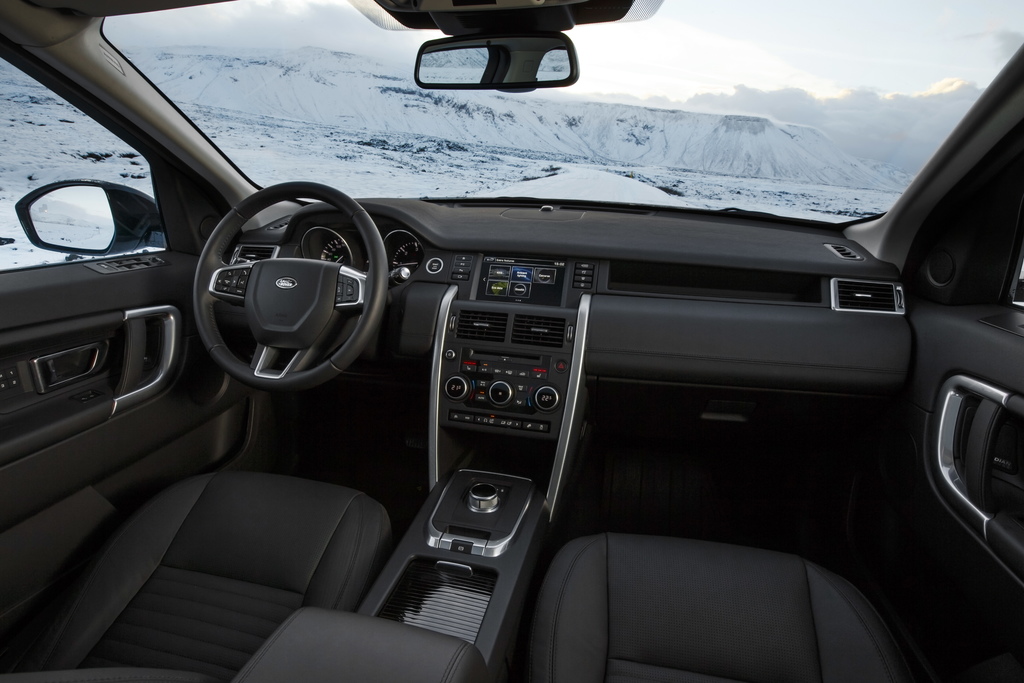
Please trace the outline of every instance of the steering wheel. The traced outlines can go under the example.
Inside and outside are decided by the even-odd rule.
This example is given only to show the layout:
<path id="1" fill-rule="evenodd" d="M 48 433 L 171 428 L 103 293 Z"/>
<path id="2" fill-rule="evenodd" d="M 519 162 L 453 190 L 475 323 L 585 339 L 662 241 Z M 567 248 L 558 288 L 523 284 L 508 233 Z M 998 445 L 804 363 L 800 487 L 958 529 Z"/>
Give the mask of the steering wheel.
<path id="1" fill-rule="evenodd" d="M 299 390 L 313 387 L 338 375 L 355 360 L 375 334 L 383 316 L 387 293 L 387 260 L 382 239 L 371 217 L 355 200 L 333 188 L 313 182 L 290 182 L 263 188 L 241 201 L 222 219 L 207 242 L 200 257 L 194 283 L 193 300 L 199 335 L 215 362 L 232 377 L 253 387 L 269 390 Z M 322 201 L 344 213 L 355 223 L 370 259 L 368 272 L 331 262 L 297 258 L 279 258 L 225 266 L 225 253 L 244 224 L 259 212 L 279 202 L 304 198 Z M 213 304 L 218 300 L 242 307 L 257 346 L 252 363 L 243 362 L 227 346 L 217 325 Z M 335 348 L 346 313 L 359 313 L 354 329 L 345 341 Z"/>

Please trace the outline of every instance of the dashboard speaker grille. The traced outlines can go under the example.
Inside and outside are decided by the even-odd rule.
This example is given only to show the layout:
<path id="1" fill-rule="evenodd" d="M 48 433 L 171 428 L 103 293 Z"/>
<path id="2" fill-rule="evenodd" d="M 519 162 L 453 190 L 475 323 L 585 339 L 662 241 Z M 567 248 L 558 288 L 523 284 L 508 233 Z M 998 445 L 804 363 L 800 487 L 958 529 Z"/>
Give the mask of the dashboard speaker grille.
<path id="1" fill-rule="evenodd" d="M 902 314 L 905 310 L 902 286 L 894 283 L 847 280 L 834 279 L 832 285 L 832 305 L 835 310 L 846 311 L 876 312 Z"/>
<path id="2" fill-rule="evenodd" d="M 562 347 L 565 336 L 566 321 L 561 318 L 518 314 L 514 317 L 511 342 L 521 344 L 526 344 L 556 348 Z"/>
<path id="3" fill-rule="evenodd" d="M 496 574 L 484 571 L 474 570 L 472 575 L 447 572 L 440 570 L 435 562 L 415 559 L 409 566 L 379 614 L 380 617 L 412 625 L 459 638 L 472 643 L 476 638 L 496 582 Z"/>
<path id="4" fill-rule="evenodd" d="M 482 311 L 474 311 L 464 310 L 459 315 L 456 336 L 461 339 L 501 342 L 505 340 L 508 322 L 508 314 Z"/>

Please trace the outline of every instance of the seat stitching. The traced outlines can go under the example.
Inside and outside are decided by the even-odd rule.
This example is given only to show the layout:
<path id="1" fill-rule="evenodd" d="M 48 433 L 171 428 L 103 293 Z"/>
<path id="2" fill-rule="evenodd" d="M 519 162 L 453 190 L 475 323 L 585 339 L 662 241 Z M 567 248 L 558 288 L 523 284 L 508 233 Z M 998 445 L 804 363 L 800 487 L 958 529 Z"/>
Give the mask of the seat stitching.
<path id="1" fill-rule="evenodd" d="M 176 637 L 235 652 L 248 656 L 252 654 L 252 651 L 245 651 L 206 639 L 195 637 L 178 632 L 143 624 L 133 623 L 122 621 L 121 625 L 128 625 L 138 630 L 150 631 L 159 634 L 165 634 Z M 257 634 L 252 634 L 241 631 L 237 632 L 256 638 L 262 638 Z M 140 644 L 129 641 L 119 640 L 111 638 L 117 642 L 125 642 L 129 644 Z M 224 627 L 225 630 L 235 630 Z"/>
<path id="2" fill-rule="evenodd" d="M 577 552 L 570 563 L 568 569 L 562 579 L 555 605 L 553 613 L 553 621 L 549 640 L 548 675 L 548 680 L 554 680 L 555 639 L 558 628 L 558 618 L 559 610 L 567 585 L 569 579 L 575 570 L 576 565 L 582 555 L 596 543 L 603 539 L 602 535 L 593 539 Z"/>
<path id="3" fill-rule="evenodd" d="M 264 638 L 266 634 L 254 632 L 201 619 L 164 611 L 138 608 L 129 606 L 122 614 L 118 621 L 122 624 L 147 628 L 146 624 L 138 623 L 127 616 L 131 610 L 142 611 L 162 617 L 171 617 L 196 624 L 208 626 L 221 630 L 234 632 L 258 638 Z M 271 630 L 277 627 L 278 623 L 270 620 L 257 617 L 253 617 L 272 626 Z M 234 612 L 243 616 L 250 616 L 243 613 Z M 175 632 L 156 629 L 169 633 Z"/>
<path id="4" fill-rule="evenodd" d="M 372 568 L 376 563 L 372 561 L 378 557 L 379 550 L 381 549 L 385 536 L 385 524 L 377 524 L 378 532 L 375 539 L 373 552 L 371 556 L 371 571 L 367 572 L 363 578 L 362 585 L 359 596 L 361 597 L 365 595 L 369 586 L 375 577 L 375 573 Z"/>
<path id="5" fill-rule="evenodd" d="M 111 554 L 118 543 L 139 521 L 149 509 L 153 507 L 164 495 L 158 495 L 137 512 L 114 539 L 112 539 L 103 554 L 97 561 L 95 568 L 90 575 L 66 617 L 42 660 L 44 669 L 48 664 L 57 647 L 63 639 L 67 629 L 100 572 L 100 568 L 108 561 Z M 197 503 L 214 477 L 210 477 L 206 481 L 202 491 L 194 499 L 187 513 L 182 516 L 182 525 Z M 190 480 L 186 480 L 172 487 L 168 491 L 183 487 Z M 160 566 L 158 562 L 153 571 Z M 166 555 L 167 546 L 163 550 Z"/>
<path id="6" fill-rule="evenodd" d="M 151 681 L 170 681 L 191 683 L 195 683 L 197 678 L 193 676 L 177 676 L 173 674 L 161 675 L 112 675 L 108 674 L 101 677 L 90 677 L 87 672 L 82 672 L 82 677 L 74 679 L 74 683 L 101 683 L 111 681 L 136 681 L 140 680 Z"/>
<path id="7" fill-rule="evenodd" d="M 270 603 L 294 610 L 294 606 L 271 599 L 265 599 L 234 590 L 223 588 L 215 588 L 203 585 L 197 582 L 190 582 L 162 575 L 153 577 L 150 586 L 162 581 L 213 592 L 233 595 L 264 603 Z M 160 567 L 213 577 L 227 581 L 242 583 L 263 588 L 269 588 L 276 592 L 285 593 L 299 597 L 300 593 L 231 578 L 203 572 L 199 572 L 161 564 Z M 150 591 L 163 597 L 176 598 L 172 595 Z"/>
<path id="8" fill-rule="evenodd" d="M 104 640 L 110 643 L 115 643 L 129 646 L 148 651 L 155 652 L 186 660 L 204 665 L 221 669 L 230 672 L 230 667 L 225 666 L 216 662 L 204 660 L 179 653 L 128 641 L 121 640 L 116 638 L 109 637 Z"/>
<path id="9" fill-rule="evenodd" d="M 441 679 L 443 681 L 448 681 L 452 680 L 455 671 L 468 650 L 468 643 L 462 642 L 455 651 L 450 659 Z"/>
<path id="10" fill-rule="evenodd" d="M 256 666 L 265 656 L 271 647 L 281 636 L 286 630 L 290 623 L 296 619 L 302 610 L 296 610 L 291 616 L 287 618 L 275 632 L 271 635 L 260 649 L 251 657 L 249 661 L 237 675 L 232 683 L 242 683 L 251 673 Z"/>
<path id="11" fill-rule="evenodd" d="M 344 576 L 344 580 L 339 590 L 336 594 L 333 604 L 335 609 L 339 609 L 339 606 L 343 598 L 346 589 L 351 579 L 363 534 L 362 513 L 361 507 L 357 505 L 354 510 L 354 514 L 358 515 L 356 522 L 357 535 L 353 546 L 354 550 L 349 557 L 348 566 Z M 334 533 L 329 540 L 324 552 L 333 540 L 338 531 L 354 501 L 364 495 L 360 493 L 352 498 L 338 522 Z"/>
<path id="12" fill-rule="evenodd" d="M 809 563 L 805 562 L 805 567 L 809 570 L 813 570 L 826 581 L 829 585 L 833 587 L 851 609 L 858 621 L 869 638 L 877 654 L 885 669 L 887 676 L 890 681 L 896 681 L 888 660 L 874 634 L 867 625 L 858 607 L 849 597 L 842 586 L 833 581 L 831 577 L 821 571 L 815 566 Z"/>
<path id="13" fill-rule="evenodd" d="M 814 602 L 811 591 L 809 578 L 807 576 L 808 566 L 807 562 L 803 562 L 805 569 L 805 588 L 810 609 L 810 617 L 815 637 L 815 648 L 817 657 L 819 664 L 819 681 L 824 682 L 824 668 L 822 660 L 822 654 L 817 629 L 817 621 L 815 617 Z"/>

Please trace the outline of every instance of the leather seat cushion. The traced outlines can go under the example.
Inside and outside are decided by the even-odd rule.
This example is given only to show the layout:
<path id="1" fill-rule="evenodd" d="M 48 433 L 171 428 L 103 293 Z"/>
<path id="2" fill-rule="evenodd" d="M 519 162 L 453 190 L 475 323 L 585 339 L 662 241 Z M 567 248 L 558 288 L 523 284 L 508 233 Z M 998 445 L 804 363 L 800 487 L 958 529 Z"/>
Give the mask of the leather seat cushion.
<path id="1" fill-rule="evenodd" d="M 909 681 L 909 672 L 888 631 L 872 607 L 854 587 L 840 577 L 798 557 L 774 552 L 693 540 L 609 534 L 576 539 L 563 548 L 550 567 L 540 595 L 535 619 L 531 658 L 532 681 L 653 681 L 701 683 L 786 681 L 791 683 Z"/>
<path id="2" fill-rule="evenodd" d="M 358 491 L 328 484 L 267 474 L 232 472 L 189 479 L 166 490 L 127 521 L 108 543 L 83 578 L 67 606 L 18 666 L 19 671 L 67 670 L 82 667 L 147 667 L 194 672 L 228 681 L 281 623 L 301 605 L 353 611 L 390 551 L 390 524 L 382 506 Z"/>

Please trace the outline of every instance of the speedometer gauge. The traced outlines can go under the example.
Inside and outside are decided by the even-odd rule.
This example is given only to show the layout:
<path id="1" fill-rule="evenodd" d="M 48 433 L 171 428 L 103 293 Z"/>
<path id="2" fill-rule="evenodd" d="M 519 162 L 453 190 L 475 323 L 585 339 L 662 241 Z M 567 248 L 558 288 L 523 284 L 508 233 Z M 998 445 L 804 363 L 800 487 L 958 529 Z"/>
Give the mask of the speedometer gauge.
<path id="1" fill-rule="evenodd" d="M 347 241 L 337 231 L 321 226 L 315 226 L 306 231 L 301 241 L 301 250 L 303 257 L 338 263 L 340 265 L 353 265 L 353 254 Z"/>
<path id="2" fill-rule="evenodd" d="M 410 274 L 418 268 L 423 260 L 423 248 L 419 241 L 410 233 L 404 230 L 395 230 L 388 234 L 385 240 L 385 247 L 389 262 L 389 267 L 392 272 L 401 268 L 407 268 Z"/>
<path id="3" fill-rule="evenodd" d="M 339 236 L 329 240 L 323 247 L 320 253 L 320 260 L 325 261 L 332 261 L 344 265 L 349 265 L 352 261 L 352 256 L 348 245 L 343 238 Z"/>

